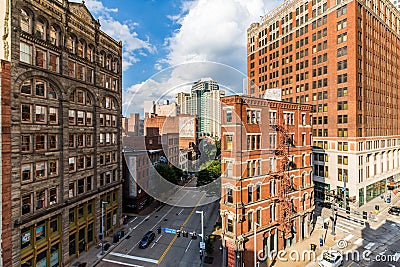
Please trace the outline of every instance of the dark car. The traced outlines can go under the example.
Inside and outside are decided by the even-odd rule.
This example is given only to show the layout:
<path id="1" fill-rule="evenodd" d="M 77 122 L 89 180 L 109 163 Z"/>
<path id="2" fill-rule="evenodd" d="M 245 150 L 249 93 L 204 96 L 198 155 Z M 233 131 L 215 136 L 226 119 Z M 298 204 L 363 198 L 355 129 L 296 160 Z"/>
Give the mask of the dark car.
<path id="1" fill-rule="evenodd" d="M 142 248 L 143 249 L 148 247 L 151 242 L 155 239 L 155 233 L 152 231 L 150 231 L 146 233 L 143 237 L 139 243 L 139 248 Z"/>
<path id="2" fill-rule="evenodd" d="M 398 206 L 393 206 L 392 208 L 391 206 L 388 212 L 389 214 L 393 215 L 400 216 L 400 207 Z"/>

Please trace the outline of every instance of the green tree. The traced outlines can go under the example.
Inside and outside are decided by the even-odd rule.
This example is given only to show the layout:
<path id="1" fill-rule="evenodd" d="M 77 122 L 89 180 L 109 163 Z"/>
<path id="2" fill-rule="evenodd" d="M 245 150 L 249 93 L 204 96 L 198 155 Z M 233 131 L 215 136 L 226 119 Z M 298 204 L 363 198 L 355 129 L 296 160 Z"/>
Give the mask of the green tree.
<path id="1" fill-rule="evenodd" d="M 197 175 L 197 182 L 196 186 L 202 186 L 210 183 L 219 178 L 221 174 L 221 162 L 218 160 L 213 160 L 202 164 L 200 168 L 200 170 Z"/>
<path id="2" fill-rule="evenodd" d="M 165 179 L 170 182 L 174 184 L 178 184 L 179 180 L 179 179 L 176 174 L 172 167 L 167 164 L 163 163 L 160 163 L 156 165 L 155 168 L 160 175 Z"/>

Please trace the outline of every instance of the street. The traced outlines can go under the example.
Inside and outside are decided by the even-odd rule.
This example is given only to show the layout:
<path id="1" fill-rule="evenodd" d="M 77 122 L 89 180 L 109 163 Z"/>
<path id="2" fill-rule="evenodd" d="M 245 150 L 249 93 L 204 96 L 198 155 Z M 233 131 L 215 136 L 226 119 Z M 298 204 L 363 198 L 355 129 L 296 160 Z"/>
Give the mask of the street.
<path id="1" fill-rule="evenodd" d="M 182 233 L 178 239 L 176 234 L 164 233 L 158 234 L 157 227 L 183 230 L 189 232 L 201 233 L 201 215 L 196 213 L 196 209 L 204 211 L 204 227 L 205 235 L 213 233 L 213 227 L 219 216 L 219 202 L 214 202 L 210 204 L 202 206 L 197 206 L 205 196 L 205 192 L 201 192 L 184 187 L 173 196 L 181 203 L 193 203 L 192 207 L 186 207 L 166 205 L 154 213 L 147 216 L 140 216 L 134 217 L 129 225 L 131 230 L 127 237 L 104 258 L 98 266 L 141 266 L 145 267 L 150 266 L 169 266 L 174 267 L 178 266 L 187 267 L 200 265 L 199 246 L 202 237 L 197 236 L 197 239 L 191 239 L 190 234 L 188 238 L 182 236 Z M 156 235 L 154 240 L 146 249 L 140 249 L 138 246 L 142 236 L 149 231 L 153 231 Z"/>
<path id="2" fill-rule="evenodd" d="M 340 251 L 344 256 L 344 266 L 347 267 L 365 266 L 378 267 L 384 266 L 391 267 L 400 265 L 400 217 L 388 214 L 387 210 L 378 213 L 375 221 L 370 221 L 366 224 L 362 224 L 353 220 L 356 216 L 352 215 L 348 215 L 343 212 L 338 217 L 336 224 L 336 244 L 328 249 Z M 330 211 L 328 208 L 323 210 L 324 217 L 329 217 Z M 305 266 L 319 266 L 315 261 Z M 331 221 L 330 223 L 328 232 L 331 232 Z"/>

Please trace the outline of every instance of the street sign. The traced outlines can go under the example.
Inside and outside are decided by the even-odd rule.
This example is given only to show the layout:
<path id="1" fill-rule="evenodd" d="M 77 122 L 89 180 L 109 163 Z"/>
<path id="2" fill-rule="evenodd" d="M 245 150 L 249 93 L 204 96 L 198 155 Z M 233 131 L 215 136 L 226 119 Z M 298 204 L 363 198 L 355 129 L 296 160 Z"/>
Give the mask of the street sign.
<path id="1" fill-rule="evenodd" d="M 203 249 L 204 251 L 205 247 L 205 242 L 200 242 L 200 249 Z"/>
<path id="2" fill-rule="evenodd" d="M 342 188 L 341 189 L 342 192 L 346 191 L 346 188 L 344 187 Z"/>
<path id="3" fill-rule="evenodd" d="M 163 232 L 171 234 L 176 234 L 177 232 L 177 230 L 168 228 L 162 228 Z"/>

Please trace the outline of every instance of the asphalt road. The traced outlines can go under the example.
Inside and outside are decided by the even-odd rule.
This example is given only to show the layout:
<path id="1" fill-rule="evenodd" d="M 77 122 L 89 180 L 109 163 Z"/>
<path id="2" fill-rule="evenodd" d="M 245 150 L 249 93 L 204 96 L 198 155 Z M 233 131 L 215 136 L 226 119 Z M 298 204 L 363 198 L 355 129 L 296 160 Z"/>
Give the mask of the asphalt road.
<path id="1" fill-rule="evenodd" d="M 186 207 L 165 205 L 163 208 L 148 216 L 139 216 L 134 218 L 130 224 L 131 230 L 126 239 L 124 240 L 107 255 L 98 266 L 129 266 L 138 267 L 157 266 L 176 267 L 180 266 L 185 267 L 200 266 L 199 245 L 201 238 L 193 239 L 181 237 L 177 238 L 175 234 L 164 233 L 158 234 L 157 229 L 158 227 L 174 229 L 179 229 L 191 232 L 201 233 L 201 215 L 196 213 L 196 210 L 202 210 L 204 214 L 205 235 L 211 234 L 215 223 L 219 215 L 219 202 L 214 202 L 210 204 L 202 206 L 197 206 L 205 196 L 205 193 L 184 188 L 173 196 L 181 203 L 192 203 L 191 207 Z M 138 244 L 144 234 L 149 231 L 153 231 L 156 235 L 155 240 L 145 249 L 139 249 Z"/>

